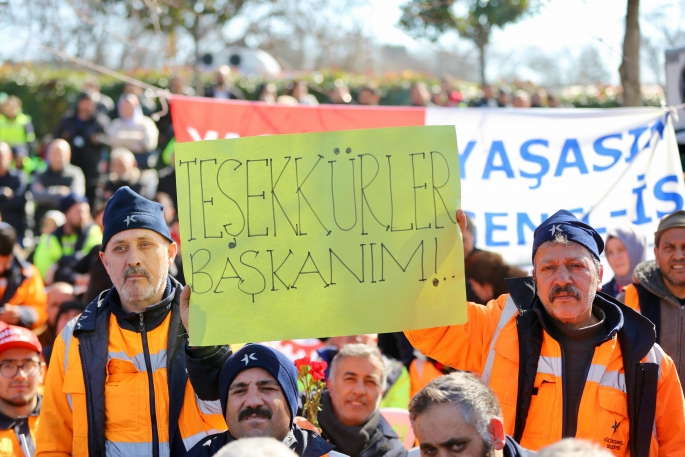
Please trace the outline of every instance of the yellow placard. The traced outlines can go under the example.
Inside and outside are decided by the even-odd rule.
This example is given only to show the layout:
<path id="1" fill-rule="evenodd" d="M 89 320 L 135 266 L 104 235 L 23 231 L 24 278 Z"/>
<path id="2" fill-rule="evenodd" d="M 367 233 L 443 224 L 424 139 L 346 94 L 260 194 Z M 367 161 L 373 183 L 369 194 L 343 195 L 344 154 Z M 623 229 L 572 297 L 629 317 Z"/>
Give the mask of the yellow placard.
<path id="1" fill-rule="evenodd" d="M 460 205 L 460 175 L 454 126 L 423 126 L 254 137 L 176 144 L 175 154 L 182 252 L 185 278 L 191 287 L 190 334 L 193 346 L 400 331 L 466 322 L 462 240 L 456 221 L 456 210 Z"/>

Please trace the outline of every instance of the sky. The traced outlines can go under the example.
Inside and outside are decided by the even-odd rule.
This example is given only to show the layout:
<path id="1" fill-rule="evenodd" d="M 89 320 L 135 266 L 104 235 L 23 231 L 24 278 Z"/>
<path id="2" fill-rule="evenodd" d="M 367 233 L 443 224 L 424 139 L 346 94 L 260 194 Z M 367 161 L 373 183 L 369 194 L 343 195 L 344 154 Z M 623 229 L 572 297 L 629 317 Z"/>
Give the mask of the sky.
<path id="1" fill-rule="evenodd" d="M 487 78 L 491 80 L 509 76 L 514 72 L 519 78 L 535 80 L 536 74 L 521 64 L 532 50 L 557 58 L 572 69 L 573 61 L 584 47 L 593 46 L 598 50 L 607 70 L 611 75 L 611 83 L 620 83 L 617 69 L 620 64 L 627 0 L 531 0 L 537 12 L 501 30 L 497 29 L 492 33 L 488 54 Z M 408 35 L 397 26 L 401 13 L 401 6 L 408 0 L 360 0 L 362 6 L 354 11 L 352 19 L 362 23 L 367 33 L 375 38 L 377 42 L 404 46 L 418 53 L 427 46 L 434 49 L 438 46 L 423 40 L 416 40 Z M 641 30 L 644 35 L 656 42 L 663 43 L 663 29 L 677 29 L 685 17 L 685 3 L 681 0 L 643 0 L 640 12 Z M 26 52 L 22 32 L 18 29 L 14 39 L 0 47 L 0 59 Z M 443 36 L 439 45 L 463 52 L 475 48 L 471 42 L 458 38 L 454 32 Z M 657 76 L 643 63 L 643 83 L 657 83 Z M 654 17 L 657 12 L 662 12 L 660 29 Z"/>
<path id="2" fill-rule="evenodd" d="M 587 45 L 596 46 L 605 60 L 607 68 L 615 74 L 612 82 L 618 83 L 618 73 L 617 69 L 620 64 L 625 25 L 625 20 L 627 0 L 543 0 L 539 2 L 533 1 L 539 5 L 538 13 L 506 27 L 502 30 L 496 29 L 491 36 L 490 53 L 498 58 L 491 60 L 486 72 L 489 78 L 495 78 L 499 76 L 496 60 L 506 59 L 507 55 L 517 55 L 532 46 L 537 47 L 546 54 L 557 54 L 561 56 L 576 52 Z M 406 0 L 368 0 L 364 10 L 368 29 L 380 42 L 404 45 L 412 50 L 420 49 L 422 45 L 396 26 L 401 15 L 401 6 Z M 650 17 L 657 11 L 662 11 L 670 18 L 682 17 L 683 9 L 682 1 L 674 0 L 642 0 L 641 23 L 642 33 L 655 39 L 660 39 L 662 34 L 657 28 L 651 25 Z M 453 34 L 441 41 L 445 44 L 450 45 L 458 41 Z M 461 39 L 464 49 L 473 46 Z M 646 78 L 654 77 L 647 73 Z"/>

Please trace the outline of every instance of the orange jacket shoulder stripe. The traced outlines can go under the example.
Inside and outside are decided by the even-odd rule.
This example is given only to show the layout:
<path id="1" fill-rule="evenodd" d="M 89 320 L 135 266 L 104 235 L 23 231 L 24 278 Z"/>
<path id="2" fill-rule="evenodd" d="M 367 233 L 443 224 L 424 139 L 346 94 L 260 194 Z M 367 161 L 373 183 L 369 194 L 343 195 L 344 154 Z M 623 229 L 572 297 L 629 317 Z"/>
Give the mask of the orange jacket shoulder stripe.
<path id="1" fill-rule="evenodd" d="M 114 315 L 110 315 L 107 372 L 105 384 L 105 432 L 106 446 L 113 454 L 131 457 L 152 455 L 150 408 L 147 372 L 144 360 L 140 334 L 122 329 Z M 64 328 L 55 343 L 47 377 L 42 414 L 42 425 L 38 431 L 36 456 L 87 456 L 89 451 L 88 444 L 89 429 L 85 381 L 79 351 L 79 340 L 72 335 L 78 316 Z M 167 344 L 170 316 L 170 312 L 162 324 L 147 334 L 155 396 L 155 407 L 160 448 L 167 450 L 159 455 L 168 455 L 169 396 L 167 374 Z M 218 401 L 212 402 L 200 401 L 187 380 L 178 426 L 186 451 L 203 438 L 226 429 L 225 421 Z"/>

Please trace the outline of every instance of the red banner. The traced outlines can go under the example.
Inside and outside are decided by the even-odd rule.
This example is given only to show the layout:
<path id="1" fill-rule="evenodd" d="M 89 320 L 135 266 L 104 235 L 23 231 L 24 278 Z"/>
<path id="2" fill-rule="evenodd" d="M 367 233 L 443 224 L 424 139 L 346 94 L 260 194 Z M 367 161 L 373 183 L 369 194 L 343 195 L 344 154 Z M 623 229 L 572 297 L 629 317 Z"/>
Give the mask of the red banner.
<path id="1" fill-rule="evenodd" d="M 176 139 L 180 142 L 273 134 L 299 133 L 374 128 L 425 125 L 426 108 L 398 107 L 341 106 L 337 105 L 305 106 L 293 106 L 253 102 L 182 96 L 171 97 L 171 111 Z"/>

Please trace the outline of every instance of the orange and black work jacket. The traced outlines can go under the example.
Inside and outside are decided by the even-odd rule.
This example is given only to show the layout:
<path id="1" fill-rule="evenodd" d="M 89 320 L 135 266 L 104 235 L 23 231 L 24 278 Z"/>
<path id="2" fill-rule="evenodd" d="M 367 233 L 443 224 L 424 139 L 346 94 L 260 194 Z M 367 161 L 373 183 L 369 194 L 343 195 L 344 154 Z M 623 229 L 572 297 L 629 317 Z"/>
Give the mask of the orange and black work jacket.
<path id="1" fill-rule="evenodd" d="M 20 435 L 24 435 L 26 439 L 28 448 L 31 455 L 35 452 L 35 448 L 36 430 L 39 422 L 41 405 L 41 396 L 38 395 L 36 406 L 29 416 L 15 419 L 0 413 L 0 456 L 5 457 L 26 457 L 21 446 Z"/>
<path id="2" fill-rule="evenodd" d="M 37 456 L 162 457 L 182 455 L 201 439 L 227 429 L 219 402 L 206 402 L 198 399 L 188 379 L 185 361 L 186 333 L 180 320 L 179 302 L 182 286 L 169 276 L 164 300 L 141 313 L 127 313 L 122 309 L 117 291 L 111 289 L 89 304 L 83 314 L 69 322 L 55 342 L 46 382 L 40 423 L 37 435 Z M 204 348 L 204 363 L 221 367 L 230 354 L 230 347 Z"/>
<path id="3" fill-rule="evenodd" d="M 42 325 L 47 319 L 47 295 L 44 284 L 36 267 L 14 255 L 10 266 L 5 275 L 0 276 L 0 304 L 10 304 L 19 306 L 19 325 L 33 329 Z"/>
<path id="4" fill-rule="evenodd" d="M 454 368 L 477 373 L 497 396 L 503 410 L 505 433 L 514 437 L 524 448 L 536 450 L 562 439 L 564 411 L 564 357 L 560 345 L 544 328 L 532 278 L 517 278 L 506 282 L 512 295 L 503 295 L 484 306 L 468 303 L 468 320 L 467 324 L 405 332 L 410 342 L 425 355 Z M 575 437 L 596 442 L 617 456 L 648 457 L 682 456 L 685 449 L 685 401 L 673 362 L 655 342 L 654 324 L 608 295 L 598 293 L 592 305 L 613 314 L 615 323 L 607 337 L 596 346 L 587 374 L 579 404 L 569 406 L 577 409 L 577 428 Z"/>

